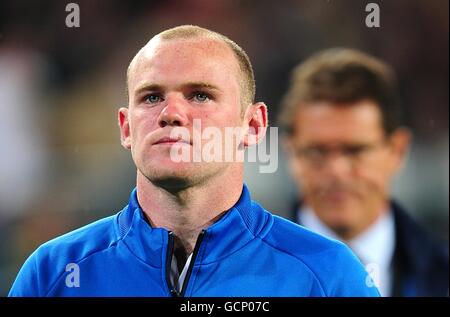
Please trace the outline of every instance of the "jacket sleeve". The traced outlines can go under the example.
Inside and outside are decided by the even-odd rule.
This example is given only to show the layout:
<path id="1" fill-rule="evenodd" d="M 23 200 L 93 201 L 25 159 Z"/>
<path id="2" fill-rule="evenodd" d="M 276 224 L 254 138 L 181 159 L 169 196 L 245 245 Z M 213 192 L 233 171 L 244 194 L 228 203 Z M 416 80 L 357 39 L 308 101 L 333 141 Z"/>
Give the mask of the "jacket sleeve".
<path id="1" fill-rule="evenodd" d="M 43 295 L 40 289 L 39 277 L 39 273 L 37 260 L 38 256 L 36 250 L 26 261 L 20 270 L 16 278 L 8 295 L 10 297 L 34 297 L 43 296 Z"/>

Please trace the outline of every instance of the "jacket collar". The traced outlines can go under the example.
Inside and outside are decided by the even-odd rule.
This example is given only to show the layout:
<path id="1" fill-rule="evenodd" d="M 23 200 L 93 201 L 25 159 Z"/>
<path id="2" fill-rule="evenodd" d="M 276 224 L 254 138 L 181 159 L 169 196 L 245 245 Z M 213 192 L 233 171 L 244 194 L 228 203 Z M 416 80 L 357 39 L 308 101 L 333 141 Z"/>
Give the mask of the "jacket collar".
<path id="1" fill-rule="evenodd" d="M 205 229 L 205 233 L 199 252 L 198 260 L 203 264 L 213 263 L 233 253 L 243 247 L 257 236 L 263 235 L 270 228 L 273 221 L 272 217 L 260 206 L 251 200 L 251 198 L 247 187 L 244 183 L 240 198 L 233 207 L 228 210 L 217 222 Z M 135 188 L 131 193 L 128 205 L 118 214 L 118 231 L 123 241 L 128 247 L 132 253 L 140 259 L 153 267 L 160 268 L 164 265 L 167 249 L 169 231 L 164 228 L 154 228 L 149 225 L 139 204 L 137 198 L 137 189 Z"/>

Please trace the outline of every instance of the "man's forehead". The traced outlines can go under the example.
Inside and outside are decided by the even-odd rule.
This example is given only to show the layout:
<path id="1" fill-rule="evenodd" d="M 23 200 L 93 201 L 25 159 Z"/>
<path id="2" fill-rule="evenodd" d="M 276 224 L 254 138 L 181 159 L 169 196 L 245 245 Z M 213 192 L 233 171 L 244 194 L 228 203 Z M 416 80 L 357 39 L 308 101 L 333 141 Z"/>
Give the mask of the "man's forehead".
<path id="1" fill-rule="evenodd" d="M 222 41 L 218 39 L 207 37 L 184 38 L 166 39 L 156 36 L 149 41 L 136 55 L 130 64 L 129 69 L 129 75 L 132 75 L 138 65 L 141 66 L 147 64 L 152 63 L 155 58 L 159 58 L 159 60 L 164 60 L 164 57 L 175 56 L 179 58 L 191 57 L 195 54 L 198 58 L 203 58 L 212 57 L 216 59 L 221 59 L 221 62 L 233 64 L 238 67 L 237 61 L 230 47 Z"/>
<path id="2" fill-rule="evenodd" d="M 155 54 L 157 50 L 162 44 L 162 40 L 158 37 L 154 37 L 139 51 L 136 57 L 137 60 L 144 58 L 150 58 Z"/>
<path id="3" fill-rule="evenodd" d="M 370 121 L 373 122 L 377 122 L 380 118 L 381 114 L 379 108 L 374 101 L 365 99 L 356 102 L 338 103 L 323 101 L 302 104 L 298 109 L 297 114 L 299 116 L 307 116 L 310 120 L 315 119 L 319 121 L 327 120 L 339 123 L 351 122 L 355 123 L 365 124 Z"/>
<path id="4" fill-rule="evenodd" d="M 323 139 L 338 139 L 342 137 L 347 137 L 350 139 L 362 139 L 368 137 L 377 137 L 383 134 L 382 121 L 379 109 L 373 102 L 367 100 L 348 105 L 339 105 L 325 102 L 312 105 L 305 105 L 300 107 L 295 117 L 295 128 L 297 136 L 312 136 Z"/>

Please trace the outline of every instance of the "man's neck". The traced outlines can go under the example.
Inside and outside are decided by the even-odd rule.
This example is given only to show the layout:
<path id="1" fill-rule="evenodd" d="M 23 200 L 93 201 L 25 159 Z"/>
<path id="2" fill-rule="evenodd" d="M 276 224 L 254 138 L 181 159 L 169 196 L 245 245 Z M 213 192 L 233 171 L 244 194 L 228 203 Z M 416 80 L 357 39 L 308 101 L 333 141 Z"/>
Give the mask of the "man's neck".
<path id="1" fill-rule="evenodd" d="M 187 255 L 192 253 L 198 236 L 202 229 L 206 228 L 216 221 L 228 210 L 235 204 L 241 195 L 243 182 L 242 177 L 237 177 L 233 175 L 227 178 L 213 179 L 204 184 L 189 187 L 175 192 L 156 186 L 138 171 L 137 178 L 137 197 L 141 208 L 153 227 L 157 227 L 164 228 L 174 233 L 184 248 Z"/>

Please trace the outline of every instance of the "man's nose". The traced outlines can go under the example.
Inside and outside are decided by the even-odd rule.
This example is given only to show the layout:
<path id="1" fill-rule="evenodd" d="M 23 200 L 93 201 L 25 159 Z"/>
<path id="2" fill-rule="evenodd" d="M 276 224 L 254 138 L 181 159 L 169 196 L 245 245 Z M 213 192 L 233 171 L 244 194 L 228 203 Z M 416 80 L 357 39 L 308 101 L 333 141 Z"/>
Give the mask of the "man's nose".
<path id="1" fill-rule="evenodd" d="M 167 97 L 165 106 L 161 112 L 158 119 L 158 123 L 160 127 L 164 127 L 168 125 L 171 126 L 186 126 L 188 122 L 187 110 L 187 106 L 184 101 L 177 97 Z"/>
<path id="2" fill-rule="evenodd" d="M 351 160 L 349 158 L 345 156 L 340 154 L 341 155 L 330 155 L 327 162 L 326 163 L 326 167 L 325 167 L 328 173 L 338 178 L 344 178 L 351 173 L 351 172 L 353 168 Z"/>

